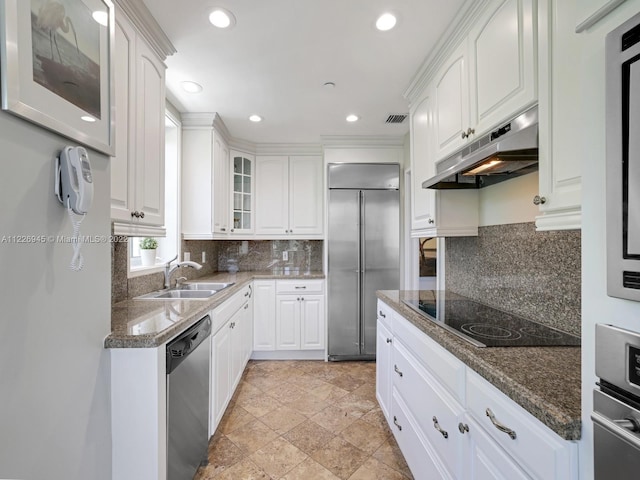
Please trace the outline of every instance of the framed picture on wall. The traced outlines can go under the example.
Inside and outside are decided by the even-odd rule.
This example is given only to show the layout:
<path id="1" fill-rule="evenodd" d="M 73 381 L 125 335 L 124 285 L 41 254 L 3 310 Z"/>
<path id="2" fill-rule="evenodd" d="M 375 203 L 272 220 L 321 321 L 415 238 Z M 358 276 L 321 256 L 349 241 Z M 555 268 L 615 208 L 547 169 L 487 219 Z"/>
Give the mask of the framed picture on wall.
<path id="1" fill-rule="evenodd" d="M 113 81 L 112 58 L 114 35 L 114 11 L 112 0 L 0 0 L 0 74 L 2 109 L 108 155 L 114 155 Z"/>

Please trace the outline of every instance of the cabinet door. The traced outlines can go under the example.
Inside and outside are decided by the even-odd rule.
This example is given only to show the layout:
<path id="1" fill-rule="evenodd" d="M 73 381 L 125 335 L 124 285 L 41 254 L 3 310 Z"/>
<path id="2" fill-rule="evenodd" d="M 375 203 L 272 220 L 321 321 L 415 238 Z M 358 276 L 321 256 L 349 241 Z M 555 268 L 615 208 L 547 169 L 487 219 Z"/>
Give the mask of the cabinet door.
<path id="1" fill-rule="evenodd" d="M 232 218 L 231 233 L 253 233 L 255 220 L 254 213 L 254 156 L 236 151 L 231 151 L 231 203 Z"/>
<path id="2" fill-rule="evenodd" d="M 181 233 L 190 238 L 198 237 L 205 238 L 210 237 L 212 232 L 211 218 L 212 218 L 211 201 L 213 176 L 211 158 L 212 152 L 213 132 L 210 127 L 190 127 L 183 129 L 182 133 L 181 194 Z"/>
<path id="3" fill-rule="evenodd" d="M 271 280 L 256 280 L 253 285 L 254 287 L 253 299 L 254 303 L 254 309 L 256 313 L 253 323 L 253 350 L 271 351 L 276 350 L 276 306 L 275 281 Z"/>
<path id="4" fill-rule="evenodd" d="M 244 313 L 244 306 L 234 313 L 230 320 L 231 324 L 231 339 L 230 343 L 231 345 L 230 358 L 231 392 L 233 392 L 238 384 L 242 374 L 244 366 L 245 349 L 243 345 L 245 324 L 246 319 Z"/>
<path id="5" fill-rule="evenodd" d="M 289 161 L 287 156 L 261 156 L 256 158 L 256 234 L 284 235 L 289 233 L 288 211 L 289 207 Z"/>
<path id="6" fill-rule="evenodd" d="M 213 232 L 219 234 L 227 234 L 230 230 L 229 223 L 230 219 L 229 198 L 229 150 L 226 144 L 219 134 L 214 132 L 213 145 L 213 181 L 214 185 L 213 200 Z"/>
<path id="7" fill-rule="evenodd" d="M 463 42 L 448 59 L 435 77 L 434 88 L 434 116 L 435 126 L 434 130 L 436 141 L 436 159 L 442 159 L 455 151 L 467 142 L 466 132 L 470 128 L 469 113 L 469 100 L 468 96 L 469 88 L 466 42 Z"/>
<path id="8" fill-rule="evenodd" d="M 435 222 L 434 216 L 435 194 L 434 190 L 422 188 L 422 182 L 431 177 L 435 174 L 435 161 L 432 148 L 433 118 L 433 113 L 431 105 L 431 96 L 426 96 L 412 110 L 410 120 L 411 138 L 411 175 L 412 183 L 411 188 L 412 236 L 420 236 L 422 230 L 432 227 Z"/>
<path id="9" fill-rule="evenodd" d="M 389 415 L 391 404 L 391 391 L 392 387 L 391 380 L 391 363 L 392 345 L 393 339 L 392 335 L 381 321 L 377 321 L 376 366 L 376 395 L 382 411 L 389 422 Z"/>
<path id="10" fill-rule="evenodd" d="M 537 96 L 537 83 L 535 65 L 534 47 L 536 36 L 532 0 L 494 0 L 483 15 L 475 24 L 469 35 L 470 58 L 471 112 L 471 123 L 476 132 L 476 136 L 485 132 L 535 103 Z"/>
<path id="11" fill-rule="evenodd" d="M 325 326 L 324 295 L 305 295 L 301 299 L 301 344 L 300 349 L 316 350 L 324 348 L 326 332 Z"/>
<path id="12" fill-rule="evenodd" d="M 465 433 L 467 446 L 468 462 L 465 462 L 465 466 L 468 470 L 463 478 L 467 478 L 470 480 L 527 480 L 531 478 L 521 470 L 514 460 L 484 432 L 482 428 L 467 416 L 464 423 L 470 429 Z"/>
<path id="13" fill-rule="evenodd" d="M 111 158 L 111 219 L 117 221 L 128 222 L 132 220 L 131 213 L 135 211 L 133 178 L 135 178 L 135 112 L 135 30 L 123 16 L 118 15 L 115 22 L 114 75 L 115 107 L 117 114 L 117 121 L 115 125 L 116 148 L 115 156 Z"/>
<path id="14" fill-rule="evenodd" d="M 145 215 L 138 221 L 142 224 L 160 226 L 164 226 L 164 166 L 165 144 L 165 66 L 155 55 L 151 49 L 139 36 L 136 43 L 137 59 L 137 66 L 136 73 L 137 83 L 136 94 L 137 98 L 136 139 L 136 179 L 135 196 L 136 209 Z"/>
<path id="15" fill-rule="evenodd" d="M 221 419 L 231 395 L 231 381 L 230 370 L 231 355 L 231 321 L 228 321 L 212 338 L 212 366 L 211 370 L 212 374 L 211 384 L 212 388 L 212 411 L 211 413 L 212 425 L 211 431 L 213 432 Z"/>
<path id="16" fill-rule="evenodd" d="M 322 157 L 310 156 L 292 156 L 289 160 L 289 233 L 295 235 L 321 235 L 323 231 L 323 192 L 323 162 Z"/>
<path id="17" fill-rule="evenodd" d="M 276 350 L 300 350 L 300 321 L 301 303 L 300 296 L 292 295 L 278 295 L 276 306 Z"/>
<path id="18" fill-rule="evenodd" d="M 242 370 L 244 370 L 253 350 L 253 299 L 249 298 L 247 302 L 243 307 L 243 338 L 242 342 L 244 355 L 242 365 Z"/>

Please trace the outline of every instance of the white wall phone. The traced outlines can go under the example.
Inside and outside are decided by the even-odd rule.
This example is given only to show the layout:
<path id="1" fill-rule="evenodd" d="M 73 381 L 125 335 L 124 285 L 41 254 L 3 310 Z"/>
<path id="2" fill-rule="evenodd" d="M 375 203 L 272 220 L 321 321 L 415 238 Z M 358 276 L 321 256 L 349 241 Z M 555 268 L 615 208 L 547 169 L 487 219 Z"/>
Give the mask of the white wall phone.
<path id="1" fill-rule="evenodd" d="M 87 152 L 83 147 L 65 146 L 56 159 L 54 188 L 57 198 L 67 209 L 74 228 L 71 240 L 74 252 L 70 266 L 71 270 L 80 270 L 83 265 L 83 258 L 80 252 L 81 241 L 80 236 L 80 225 L 91 205 L 93 198 L 93 188 L 92 173 Z M 79 219 L 74 218 L 74 214 L 81 215 Z"/>

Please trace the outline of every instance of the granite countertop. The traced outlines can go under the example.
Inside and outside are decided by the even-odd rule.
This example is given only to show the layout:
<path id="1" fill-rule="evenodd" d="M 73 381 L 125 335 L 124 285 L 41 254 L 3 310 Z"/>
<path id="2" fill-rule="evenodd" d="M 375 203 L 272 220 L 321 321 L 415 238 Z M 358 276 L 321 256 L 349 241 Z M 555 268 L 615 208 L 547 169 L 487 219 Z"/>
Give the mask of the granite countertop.
<path id="1" fill-rule="evenodd" d="M 568 440 L 579 440 L 581 435 L 581 347 L 495 347 L 479 348 L 459 338 L 404 304 L 401 300 L 401 295 L 410 294 L 414 292 L 385 291 L 377 291 L 377 297 L 446 349 L 560 436 Z"/>
<path id="2" fill-rule="evenodd" d="M 209 312 L 221 304 L 255 279 L 322 279 L 326 276 L 321 272 L 296 273 L 280 270 L 262 271 L 239 272 L 235 274 L 219 273 L 198 278 L 185 283 L 210 282 L 234 283 L 235 284 L 206 299 L 176 300 L 142 300 L 130 299 L 112 305 L 111 325 L 112 332 L 104 341 L 105 348 L 153 348 L 161 345 L 188 328 Z"/>

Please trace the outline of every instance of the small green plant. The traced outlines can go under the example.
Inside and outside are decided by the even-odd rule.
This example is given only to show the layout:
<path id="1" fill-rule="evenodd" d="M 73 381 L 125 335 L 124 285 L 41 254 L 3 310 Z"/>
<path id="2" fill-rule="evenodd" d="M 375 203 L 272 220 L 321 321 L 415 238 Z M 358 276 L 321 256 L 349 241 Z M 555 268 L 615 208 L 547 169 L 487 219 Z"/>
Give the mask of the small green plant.
<path id="1" fill-rule="evenodd" d="M 158 247 L 158 243 L 156 239 L 147 237 L 141 240 L 139 244 L 139 247 L 146 250 L 151 249 L 155 249 Z"/>

